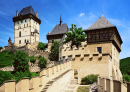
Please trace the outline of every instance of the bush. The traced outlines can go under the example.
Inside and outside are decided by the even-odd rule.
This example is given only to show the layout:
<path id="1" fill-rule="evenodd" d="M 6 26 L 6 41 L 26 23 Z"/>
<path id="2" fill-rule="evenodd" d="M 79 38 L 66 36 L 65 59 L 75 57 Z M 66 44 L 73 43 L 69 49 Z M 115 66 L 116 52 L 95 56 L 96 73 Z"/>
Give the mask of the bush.
<path id="1" fill-rule="evenodd" d="M 10 80 L 14 77 L 13 76 L 10 71 L 1 71 L 0 69 L 0 86 L 4 81 L 9 80 Z"/>
<path id="2" fill-rule="evenodd" d="M 83 78 L 82 77 L 81 83 L 82 85 L 86 85 L 91 84 L 95 82 L 97 82 L 98 75 L 91 74 L 87 76 Z"/>
<path id="3" fill-rule="evenodd" d="M 34 64 L 36 61 L 37 60 L 33 57 L 35 56 L 31 56 L 30 58 L 30 62 Z"/>
<path id="4" fill-rule="evenodd" d="M 39 69 L 46 68 L 46 66 L 47 60 L 43 57 L 41 57 L 38 63 L 38 66 L 41 68 Z"/>
<path id="5" fill-rule="evenodd" d="M 38 58 L 39 59 L 43 56 L 39 55 Z"/>
<path id="6" fill-rule="evenodd" d="M 12 51 L 2 51 L 4 52 L 0 52 L 0 67 L 2 67 L 0 68 L 9 66 L 13 65 L 14 59 L 14 55 Z"/>
<path id="7" fill-rule="evenodd" d="M 14 63 L 13 64 L 16 70 L 16 71 L 20 72 L 20 71 L 24 72 L 29 70 L 28 60 L 29 62 L 27 53 L 24 52 L 19 50 L 19 51 L 16 52 L 14 59 Z"/>
<path id="8" fill-rule="evenodd" d="M 37 47 L 38 50 L 43 50 L 44 52 L 47 45 L 41 42 L 40 41 Z"/>

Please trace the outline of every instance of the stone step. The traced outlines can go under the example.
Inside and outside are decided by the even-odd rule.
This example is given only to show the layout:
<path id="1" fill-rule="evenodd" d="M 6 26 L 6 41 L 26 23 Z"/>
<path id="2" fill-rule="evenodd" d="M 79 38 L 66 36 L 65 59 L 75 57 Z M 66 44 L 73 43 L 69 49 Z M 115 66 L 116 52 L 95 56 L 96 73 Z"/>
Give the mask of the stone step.
<path id="1" fill-rule="evenodd" d="M 69 84 L 68 89 L 73 89 L 77 86 L 70 85 Z"/>
<path id="2" fill-rule="evenodd" d="M 73 92 L 73 89 L 66 89 L 65 92 Z"/>
<path id="3" fill-rule="evenodd" d="M 72 79 L 70 85 L 77 85 L 78 84 L 78 80 L 77 79 L 73 79 L 73 81 Z"/>

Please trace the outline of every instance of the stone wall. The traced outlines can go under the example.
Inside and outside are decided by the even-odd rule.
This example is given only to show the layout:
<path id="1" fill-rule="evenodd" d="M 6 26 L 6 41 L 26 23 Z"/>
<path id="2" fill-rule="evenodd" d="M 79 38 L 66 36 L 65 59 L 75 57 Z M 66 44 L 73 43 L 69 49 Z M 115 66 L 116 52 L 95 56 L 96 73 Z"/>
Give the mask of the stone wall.
<path id="1" fill-rule="evenodd" d="M 54 78 L 71 69 L 71 62 L 64 62 L 66 63 L 62 63 L 56 66 L 51 67 L 46 69 L 41 70 L 40 72 L 40 76 L 36 76 L 30 79 L 28 78 L 23 78 L 17 83 L 14 81 L 7 81 L 3 83 L 0 87 L 0 92 L 39 92 L 42 90 L 46 83 L 53 79 Z M 16 91 L 15 90 L 16 88 Z"/>
<path id="2" fill-rule="evenodd" d="M 82 42 L 82 46 L 81 44 L 77 49 L 76 46 L 73 46 L 71 50 L 70 45 L 72 43 L 68 43 L 64 44 L 62 49 L 61 56 L 60 58 L 64 61 L 72 61 L 71 67 L 73 68 L 71 69 L 77 69 L 79 74 L 78 76 L 79 80 L 80 83 L 81 78 L 82 78 L 90 74 L 99 74 L 101 76 L 109 76 L 109 79 L 112 75 L 114 77 L 112 78 L 116 80 L 118 79 L 122 80 L 122 75 L 119 68 L 119 63 L 115 65 L 113 62 L 113 57 L 115 61 L 116 58 L 116 62 L 119 62 L 119 57 L 118 55 L 120 54 L 116 55 L 112 54 L 116 52 L 115 50 L 115 52 L 113 51 L 114 47 L 112 43 L 111 42 L 101 43 L 97 43 L 87 44 L 87 42 Z M 102 47 L 102 53 L 100 53 L 97 51 L 97 47 Z"/>
<path id="3" fill-rule="evenodd" d="M 98 92 L 130 92 L 128 91 L 130 87 L 130 83 L 126 84 L 125 84 L 120 80 L 113 80 L 111 77 L 111 79 L 104 77 L 98 77 Z"/>

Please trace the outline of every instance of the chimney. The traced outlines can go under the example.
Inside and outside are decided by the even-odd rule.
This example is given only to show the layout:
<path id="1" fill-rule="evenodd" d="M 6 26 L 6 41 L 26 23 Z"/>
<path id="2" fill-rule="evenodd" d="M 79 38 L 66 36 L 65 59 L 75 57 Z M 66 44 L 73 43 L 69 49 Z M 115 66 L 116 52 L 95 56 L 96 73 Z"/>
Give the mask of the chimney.
<path id="1" fill-rule="evenodd" d="M 18 9 L 16 12 L 16 16 L 18 16 Z"/>
<path id="2" fill-rule="evenodd" d="M 38 17 L 38 13 L 36 11 L 36 17 Z"/>

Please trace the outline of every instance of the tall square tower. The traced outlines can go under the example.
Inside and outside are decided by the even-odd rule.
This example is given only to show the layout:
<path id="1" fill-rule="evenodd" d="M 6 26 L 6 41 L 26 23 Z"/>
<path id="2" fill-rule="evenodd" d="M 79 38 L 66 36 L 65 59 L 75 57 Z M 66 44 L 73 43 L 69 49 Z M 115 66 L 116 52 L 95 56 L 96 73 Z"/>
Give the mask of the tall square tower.
<path id="1" fill-rule="evenodd" d="M 37 42 L 41 41 L 40 40 L 39 33 L 40 35 L 40 27 L 41 21 L 38 17 L 38 13 L 37 12 L 35 13 L 32 7 L 33 6 L 28 6 L 30 7 L 23 8 L 18 14 L 18 11 L 16 11 L 16 16 L 13 17 L 14 27 L 14 44 L 19 47 L 22 46 L 26 45 L 26 43 L 30 43 L 31 44 Z"/>

